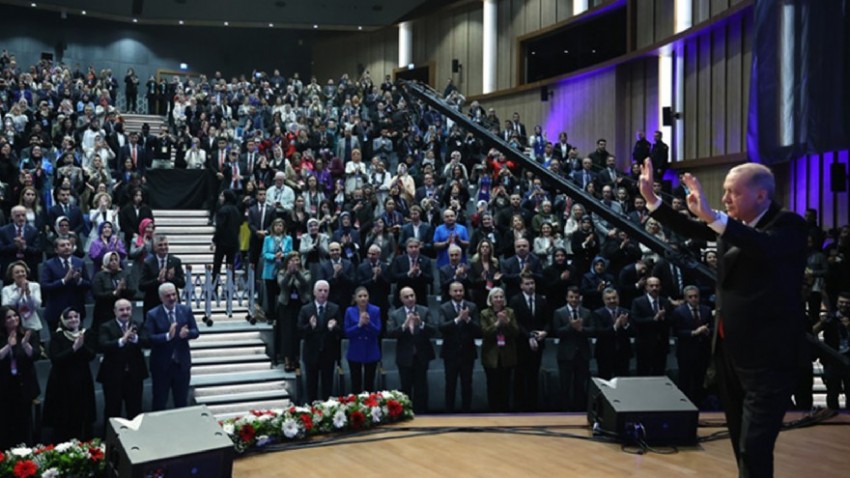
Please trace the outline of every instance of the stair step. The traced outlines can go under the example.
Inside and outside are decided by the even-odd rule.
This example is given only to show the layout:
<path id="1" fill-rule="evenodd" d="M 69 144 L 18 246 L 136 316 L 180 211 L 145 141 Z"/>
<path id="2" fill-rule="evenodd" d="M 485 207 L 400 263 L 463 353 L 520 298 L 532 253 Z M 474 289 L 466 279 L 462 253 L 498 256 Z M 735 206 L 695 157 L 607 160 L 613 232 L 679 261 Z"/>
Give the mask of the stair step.
<path id="1" fill-rule="evenodd" d="M 263 382 L 287 380 L 294 380 L 296 375 L 292 372 L 285 372 L 282 367 L 259 371 L 255 371 L 236 374 L 230 373 L 193 375 L 190 382 L 190 386 L 195 387 L 220 386 L 228 385 L 243 384 L 258 382 Z"/>
<path id="2" fill-rule="evenodd" d="M 199 358 L 192 358 L 193 372 L 196 366 L 225 365 L 230 364 L 241 364 L 264 363 L 267 368 L 271 368 L 270 358 L 264 353 L 262 354 L 256 354 L 240 355 L 226 356 L 222 355 Z M 211 372 L 215 374 L 220 372 Z"/>
<path id="3" fill-rule="evenodd" d="M 174 235 L 169 236 L 169 247 L 171 248 L 176 245 L 194 245 L 205 246 L 208 248 L 212 238 L 212 234 L 198 234 L 196 235 L 184 234 Z"/>
<path id="4" fill-rule="evenodd" d="M 192 365 L 192 375 L 219 374 L 226 374 L 236 375 L 245 372 L 250 372 L 270 370 L 272 367 L 270 360 L 262 362 L 221 363 L 209 365 Z"/>
<path id="5" fill-rule="evenodd" d="M 217 418 L 221 419 L 241 416 L 253 410 L 281 409 L 290 406 L 291 402 L 287 399 L 255 401 L 218 405 L 212 405 L 208 407 Z"/>
<path id="6" fill-rule="evenodd" d="M 158 229 L 164 226 L 208 226 L 208 217 L 193 217 L 171 216 L 155 216 L 154 219 Z"/>
<path id="7" fill-rule="evenodd" d="M 277 390 L 271 390 L 255 392 L 246 392 L 217 395 L 203 396 L 201 397 L 195 396 L 195 401 L 199 404 L 204 404 L 209 406 L 227 404 L 237 402 L 249 402 L 285 399 L 289 398 L 289 392 L 285 389 L 279 389 Z"/>
<path id="8" fill-rule="evenodd" d="M 248 340 L 261 337 L 260 331 L 227 331 L 219 332 L 212 330 L 206 331 L 190 343 L 193 344 L 199 344 L 211 341 L 237 341 Z"/>
<path id="9" fill-rule="evenodd" d="M 186 218 L 190 217 L 194 218 L 198 217 L 209 218 L 209 211 L 201 209 L 190 210 L 153 209 L 153 214 L 156 219 L 167 217 L 173 217 Z"/>
<path id="10" fill-rule="evenodd" d="M 190 244 L 173 244 L 169 242 L 169 252 L 177 255 L 181 257 L 181 259 L 188 254 L 211 254 L 210 241 L 205 244 L 200 243 Z"/>
<path id="11" fill-rule="evenodd" d="M 167 225 L 162 227 L 156 226 L 156 233 L 172 235 L 188 234 L 196 235 L 201 234 L 214 234 L 214 226 L 175 226 Z"/>
<path id="12" fill-rule="evenodd" d="M 246 383 L 237 383 L 225 385 L 215 385 L 211 386 L 197 387 L 192 391 L 195 398 L 213 396 L 221 396 L 233 394 L 246 393 L 274 392 L 279 394 L 285 392 L 287 393 L 290 388 L 290 383 L 284 380 L 269 381 Z"/>
<path id="13" fill-rule="evenodd" d="M 225 361 L 237 359 L 241 357 L 249 357 L 256 356 L 262 358 L 267 358 L 266 353 L 266 348 L 261 346 L 254 346 L 250 347 L 235 347 L 223 349 L 195 349 L 191 350 L 191 355 L 193 364 L 200 360 L 215 358 L 221 361 Z"/>
<path id="14" fill-rule="evenodd" d="M 192 349 L 229 348 L 227 347 L 239 347 L 258 346 L 265 345 L 265 343 L 260 337 L 235 340 L 221 339 L 211 339 L 202 340 L 200 339 L 206 335 L 218 335 L 216 334 L 209 334 L 210 331 L 214 331 L 215 327 L 201 329 L 204 331 L 199 338 L 190 342 Z"/>

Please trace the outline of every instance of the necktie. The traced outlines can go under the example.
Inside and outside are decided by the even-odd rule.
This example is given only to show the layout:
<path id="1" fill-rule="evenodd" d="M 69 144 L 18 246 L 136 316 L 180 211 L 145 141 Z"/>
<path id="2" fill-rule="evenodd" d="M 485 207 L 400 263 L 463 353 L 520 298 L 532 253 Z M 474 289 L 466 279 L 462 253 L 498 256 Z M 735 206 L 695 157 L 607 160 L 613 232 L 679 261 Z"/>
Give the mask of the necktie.
<path id="1" fill-rule="evenodd" d="M 70 268 L 69 259 L 63 259 L 63 267 L 66 273 Z"/>
<path id="2" fill-rule="evenodd" d="M 24 238 L 23 237 L 23 227 L 19 226 L 18 225 L 17 232 L 18 237 Z"/>
<path id="3" fill-rule="evenodd" d="M 226 154 L 225 150 L 220 150 L 219 165 L 219 169 L 220 171 L 223 170 Z"/>
<path id="4" fill-rule="evenodd" d="M 323 305 L 319 305 L 318 310 L 318 314 L 319 318 L 323 320 L 324 318 L 325 310 L 325 306 Z"/>
<path id="5" fill-rule="evenodd" d="M 238 163 L 234 162 L 232 168 L 232 178 L 233 176 L 232 185 L 232 189 L 237 190 L 239 189 L 238 184 L 239 186 L 239 182 L 237 178 L 239 174 L 239 172 Z"/>
<path id="6" fill-rule="evenodd" d="M 578 309 L 573 308 L 572 311 L 572 316 L 573 320 L 574 320 L 578 319 L 577 310 Z"/>
<path id="7" fill-rule="evenodd" d="M 650 303 L 651 301 L 651 307 L 653 312 L 657 314 L 658 312 L 658 304 L 656 300 L 652 300 L 651 298 Z"/>
<path id="8" fill-rule="evenodd" d="M 692 315 L 696 323 L 699 324 L 700 320 L 698 308 L 696 307 L 691 307 Z"/>
<path id="9" fill-rule="evenodd" d="M 68 212 L 69 208 L 67 204 L 63 204 L 62 208 L 63 210 L 63 212 L 66 217 L 68 216 Z"/>
<path id="10" fill-rule="evenodd" d="M 586 188 L 589 181 L 589 176 L 587 172 L 585 171 L 583 174 L 583 188 Z"/>
<path id="11" fill-rule="evenodd" d="M 520 258 L 519 261 L 519 268 L 521 272 L 524 269 L 525 265 L 525 260 Z"/>
<path id="12" fill-rule="evenodd" d="M 461 311 L 461 303 L 455 303 L 455 308 L 457 313 L 459 314 Z"/>
<path id="13" fill-rule="evenodd" d="M 168 311 L 168 315 L 169 323 L 173 324 L 176 321 L 174 313 L 174 311 L 173 309 Z"/>
<path id="14" fill-rule="evenodd" d="M 260 224 L 259 222 L 260 229 L 264 229 L 264 225 L 265 209 L 264 204 L 261 203 L 259 206 L 260 208 Z"/>
<path id="15" fill-rule="evenodd" d="M 126 333 L 127 329 L 127 322 L 119 321 L 119 325 L 120 323 L 122 333 Z"/>
<path id="16" fill-rule="evenodd" d="M 528 300 L 528 307 L 530 312 L 533 317 L 534 314 L 534 302 L 533 297 L 529 297 Z"/>

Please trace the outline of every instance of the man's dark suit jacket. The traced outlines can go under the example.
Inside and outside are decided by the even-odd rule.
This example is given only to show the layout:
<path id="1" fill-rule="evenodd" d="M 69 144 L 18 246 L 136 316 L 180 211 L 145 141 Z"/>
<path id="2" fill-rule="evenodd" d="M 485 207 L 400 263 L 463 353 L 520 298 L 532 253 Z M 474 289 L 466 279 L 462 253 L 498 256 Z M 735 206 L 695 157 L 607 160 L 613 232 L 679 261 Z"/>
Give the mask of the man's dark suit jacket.
<path id="1" fill-rule="evenodd" d="M 422 220 L 419 227 L 419 238 L 421 242 L 421 247 L 420 252 L 429 254 L 429 256 L 433 254 L 433 243 L 434 227 L 429 223 Z M 403 248 L 406 243 L 407 239 L 414 237 L 413 225 L 410 222 L 401 227 L 399 244 Z"/>
<path id="2" fill-rule="evenodd" d="M 576 313 L 581 320 L 583 329 L 580 331 L 576 330 L 571 324 L 572 317 L 569 306 L 565 306 L 556 310 L 554 314 L 552 327 L 556 335 L 559 339 L 558 350 L 558 361 L 581 360 L 589 361 L 591 357 L 590 344 L 589 340 L 593 333 L 591 312 L 587 309 L 579 306 Z"/>
<path id="3" fill-rule="evenodd" d="M 514 255 L 501 262 L 500 271 L 502 274 L 502 279 L 506 287 L 505 293 L 507 298 L 512 297 L 520 292 L 521 272 L 519 257 Z M 529 267 L 530 272 L 534 276 L 536 283 L 542 285 L 543 283 L 542 264 L 539 258 L 530 251 L 525 260 Z"/>
<path id="4" fill-rule="evenodd" d="M 114 382 L 122 382 L 126 380 L 136 380 L 141 381 L 149 376 L 143 353 L 141 337 L 142 327 L 141 322 L 130 320 L 129 323 L 137 328 L 140 339 L 137 343 L 128 342 L 123 347 L 119 347 L 119 339 L 124 335 L 117 320 L 113 319 L 102 324 L 99 329 L 98 343 L 103 356 L 97 376 L 97 381 L 101 383 Z"/>
<path id="5" fill-rule="evenodd" d="M 50 208 L 48 212 L 49 224 L 52 228 L 55 224 L 57 219 L 62 216 L 68 217 L 69 221 L 70 230 L 76 233 L 80 236 L 85 226 L 82 213 L 78 206 L 69 204 L 68 207 L 68 213 L 66 214 L 60 204 L 56 204 Z"/>
<path id="6" fill-rule="evenodd" d="M 326 302 L 324 319 L 319 316 L 314 300 L 301 307 L 298 316 L 297 326 L 304 340 L 303 356 L 305 363 L 318 363 L 321 358 L 336 361 L 340 360 L 340 339 L 342 334 L 343 318 L 338 305 L 330 301 Z M 331 319 L 335 319 L 337 324 L 333 331 L 328 330 L 327 324 Z M 314 314 L 317 318 L 317 325 L 315 329 L 310 326 L 310 319 Z"/>
<path id="7" fill-rule="evenodd" d="M 25 224 L 23 232 L 23 237 L 26 243 L 26 248 L 22 251 L 23 257 L 17 258 L 19 251 L 15 243 L 15 238 L 17 235 L 17 226 L 13 223 L 0 227 L 0 270 L 5 275 L 9 264 L 18 260 L 24 260 L 30 269 L 32 275 L 31 280 L 35 278 L 34 276 L 37 272 L 42 253 L 42 247 L 40 239 L 39 232 L 35 227 Z"/>
<path id="8" fill-rule="evenodd" d="M 432 261 L 420 253 L 416 260 L 419 265 L 420 275 L 416 277 L 409 277 L 408 273 L 410 270 L 410 257 L 406 254 L 398 255 L 392 262 L 390 268 L 390 277 L 396 285 L 396 290 L 400 290 L 405 287 L 411 287 L 415 292 L 418 304 L 427 305 L 428 288 L 433 282 L 433 268 Z M 394 299 L 398 302 L 398 297 Z"/>
<path id="9" fill-rule="evenodd" d="M 132 158 L 130 144 L 128 143 L 120 149 L 114 164 L 108 166 L 115 172 L 121 171 L 125 170 L 123 166 L 127 158 Z M 139 144 L 137 144 L 136 157 L 136 169 L 142 174 L 144 174 L 146 167 L 148 154 L 146 148 Z"/>
<path id="10" fill-rule="evenodd" d="M 151 351 L 149 360 L 151 373 L 166 373 L 171 366 L 173 357 L 178 361 L 181 369 L 191 368 L 191 357 L 189 341 L 199 336 L 199 331 L 193 313 L 187 305 L 175 304 L 175 317 L 177 325 L 175 335 L 171 341 L 167 340 L 167 334 L 170 329 L 170 324 L 164 305 L 159 305 L 148 312 L 144 324 L 144 332 L 143 337 L 147 344 L 151 347 Z M 184 325 L 188 325 L 189 335 L 185 338 L 180 338 L 179 333 Z"/>
<path id="11" fill-rule="evenodd" d="M 669 349 L 669 335 L 671 324 L 672 307 L 667 299 L 661 296 L 657 299 L 659 310 L 665 310 L 664 320 L 654 321 L 655 313 L 652 309 L 647 294 L 644 294 L 635 298 L 632 303 L 630 317 L 630 321 L 635 325 L 636 345 L 639 357 L 643 353 L 651 353 L 666 354 Z"/>
<path id="12" fill-rule="evenodd" d="M 458 313 L 455 309 L 453 301 L 449 300 L 443 303 L 440 307 L 442 315 L 442 322 L 439 328 L 443 339 L 440 355 L 445 361 L 466 361 L 473 362 L 478 357 L 474 340 L 482 336 L 478 310 L 474 303 L 464 300 L 463 307 L 468 308 L 471 319 L 469 323 L 462 321 L 455 323 Z"/>
<path id="13" fill-rule="evenodd" d="M 66 274 L 59 255 L 44 263 L 40 279 L 42 290 L 47 296 L 42 298 L 46 304 L 44 316 L 51 328 L 57 324 L 61 313 L 66 307 L 72 307 L 79 312 L 82 321 L 86 316 L 85 301 L 86 295 L 92 286 L 86 268 L 82 260 L 74 256 L 69 256 L 71 267 L 80 271 L 81 275 L 79 280 L 73 280 L 65 284 L 61 283 Z"/>
<path id="14" fill-rule="evenodd" d="M 329 300 L 337 304 L 351 304 L 353 292 L 356 284 L 356 271 L 354 266 L 350 260 L 341 258 L 342 270 L 338 276 L 334 277 L 333 263 L 330 259 L 322 262 L 319 267 L 318 279 L 328 281 L 329 285 Z"/>
<path id="15" fill-rule="evenodd" d="M 389 337 L 397 339 L 396 352 L 396 363 L 398 367 L 414 367 L 414 358 L 421 364 L 426 364 L 435 358 L 433 346 L 430 339 L 436 335 L 436 328 L 428 308 L 417 304 L 415 309 L 419 315 L 423 325 L 412 333 L 409 328 L 402 328 L 406 318 L 406 306 L 399 307 L 389 314 L 387 325 L 387 332 Z"/>
<path id="16" fill-rule="evenodd" d="M 547 300 L 537 293 L 534 296 L 534 314 L 532 315 L 525 297 L 524 293 L 520 293 L 510 298 L 509 307 L 514 310 L 515 315 L 519 329 L 520 336 L 518 340 L 518 352 L 523 353 L 530 353 L 531 351 L 528 341 L 532 330 L 539 330 L 548 331 L 550 327 L 552 312 L 549 308 Z M 545 346 L 545 341 L 539 341 L 538 353 L 541 353 Z"/>
<path id="17" fill-rule="evenodd" d="M 698 306 L 699 314 L 699 321 L 696 320 L 691 312 L 690 304 L 684 303 L 678 306 L 673 310 L 671 320 L 672 327 L 677 339 L 676 355 L 679 360 L 695 360 L 704 354 L 707 359 L 710 350 L 711 334 L 705 335 L 692 336 L 691 332 L 702 325 L 708 325 L 709 329 L 713 326 L 712 321 L 711 311 L 708 306 L 701 304 Z"/>
<path id="18" fill-rule="evenodd" d="M 360 263 L 357 269 L 357 284 L 366 287 L 369 293 L 370 302 L 383 308 L 388 307 L 389 303 L 389 297 L 391 290 L 391 279 L 389 273 L 389 265 L 380 261 L 381 272 L 377 279 L 375 277 L 372 264 L 370 260 L 366 259 Z"/>
<path id="19" fill-rule="evenodd" d="M 466 275 L 462 278 L 456 278 L 456 267 L 453 267 L 450 263 L 439 268 L 440 288 L 440 292 L 444 298 L 449 296 L 448 290 L 449 286 L 452 282 L 461 282 L 464 286 L 464 291 L 469 291 L 471 287 L 471 266 L 468 264 L 462 264 L 466 271 Z"/>
<path id="20" fill-rule="evenodd" d="M 159 258 L 155 253 L 144 261 L 142 275 L 138 286 L 139 290 L 144 291 L 143 308 L 146 313 L 161 303 L 159 296 L 158 289 L 161 284 L 158 279 L 160 270 L 159 263 Z M 181 260 L 177 257 L 169 253 L 166 257 L 166 268 L 174 268 L 175 273 L 173 279 L 167 279 L 167 281 L 173 283 L 179 289 L 185 288 L 185 276 Z"/>
<path id="21" fill-rule="evenodd" d="M 630 317 L 629 320 L 629 327 L 624 328 L 614 329 L 614 320 L 608 308 L 603 307 L 592 311 L 593 325 L 593 333 L 596 338 L 595 355 L 598 361 L 602 360 L 613 361 L 617 358 L 630 358 L 633 356 L 630 339 L 634 331 L 634 326 Z M 615 313 L 615 316 L 628 311 L 618 306 Z"/>
<path id="22" fill-rule="evenodd" d="M 804 343 L 804 322 L 801 292 L 806 260 L 806 241 L 807 227 L 804 219 L 795 213 L 783 210 L 774 202 L 754 229 L 730 217 L 724 234 L 720 237 L 705 224 L 691 220 L 663 203 L 652 215 L 664 225 L 689 238 L 717 241 L 718 262 L 717 277 L 717 316 L 722 317 L 724 332 L 724 351 L 738 367 L 751 368 L 792 369 L 798 366 L 800 351 Z"/>
<path id="23" fill-rule="evenodd" d="M 142 204 L 137 215 L 134 205 L 131 203 L 121 209 L 119 213 L 119 223 L 121 227 L 121 231 L 125 238 L 125 243 L 129 243 L 133 239 L 133 234 L 137 234 L 141 220 L 146 218 L 153 219 L 153 213 L 149 206 Z"/>

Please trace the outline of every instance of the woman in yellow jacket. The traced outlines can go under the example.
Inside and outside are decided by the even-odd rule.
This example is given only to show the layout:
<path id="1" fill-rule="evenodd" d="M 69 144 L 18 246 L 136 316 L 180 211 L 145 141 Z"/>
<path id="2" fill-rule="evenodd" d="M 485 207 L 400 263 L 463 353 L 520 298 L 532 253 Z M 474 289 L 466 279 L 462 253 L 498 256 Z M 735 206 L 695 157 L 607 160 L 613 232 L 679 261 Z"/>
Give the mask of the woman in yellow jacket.
<path id="1" fill-rule="evenodd" d="M 516 341 L 519 336 L 519 330 L 514 311 L 506 306 L 507 301 L 504 290 L 495 286 L 489 293 L 487 299 L 488 308 L 482 311 L 480 317 L 483 339 L 481 355 L 482 364 L 485 369 L 487 380 L 487 392 L 490 411 L 495 412 L 509 412 L 509 401 L 512 373 L 517 364 L 517 346 Z"/>

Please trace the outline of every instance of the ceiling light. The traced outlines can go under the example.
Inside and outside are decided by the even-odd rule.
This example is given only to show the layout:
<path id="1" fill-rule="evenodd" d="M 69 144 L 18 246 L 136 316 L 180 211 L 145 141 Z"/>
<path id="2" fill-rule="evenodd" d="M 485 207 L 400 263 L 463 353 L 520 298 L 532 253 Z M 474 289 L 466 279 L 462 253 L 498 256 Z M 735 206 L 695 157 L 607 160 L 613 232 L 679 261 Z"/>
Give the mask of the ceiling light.
<path id="1" fill-rule="evenodd" d="M 133 23 L 138 23 L 138 19 L 134 18 L 132 20 Z"/>
<path id="2" fill-rule="evenodd" d="M 268 25 L 271 29 L 272 27 L 273 29 L 274 25 L 273 23 L 269 23 Z"/>
<path id="3" fill-rule="evenodd" d="M 32 4 L 31 2 L 31 7 L 37 7 L 37 5 L 34 1 Z"/>
<path id="4" fill-rule="evenodd" d="M 229 26 L 229 22 L 225 21 L 224 24 L 224 26 Z"/>
<path id="5" fill-rule="evenodd" d="M 318 25 L 314 24 L 313 27 L 314 29 L 318 29 Z"/>
<path id="6" fill-rule="evenodd" d="M 82 10 L 81 13 L 82 15 L 86 15 L 87 13 L 87 11 L 86 10 Z"/>
<path id="7" fill-rule="evenodd" d="M 363 27 L 362 26 L 358 26 L 358 30 L 361 31 L 362 31 Z"/>

